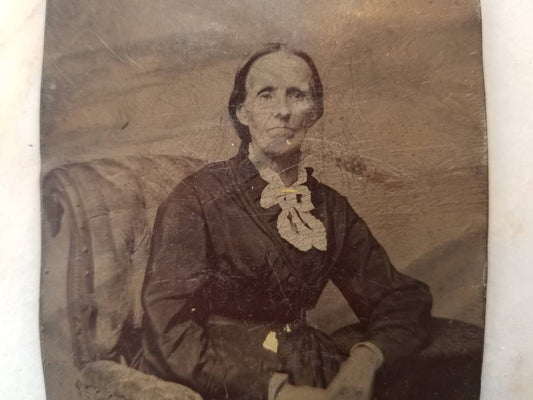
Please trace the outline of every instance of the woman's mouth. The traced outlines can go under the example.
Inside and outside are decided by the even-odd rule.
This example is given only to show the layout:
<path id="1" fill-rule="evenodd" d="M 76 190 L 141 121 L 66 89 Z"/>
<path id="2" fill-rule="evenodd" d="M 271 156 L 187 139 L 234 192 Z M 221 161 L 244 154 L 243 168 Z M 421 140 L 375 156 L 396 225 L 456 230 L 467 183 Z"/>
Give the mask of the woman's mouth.
<path id="1" fill-rule="evenodd" d="M 293 132 L 295 130 L 291 128 L 286 126 L 280 126 L 278 127 L 273 127 L 266 130 L 269 131 L 289 131 Z"/>

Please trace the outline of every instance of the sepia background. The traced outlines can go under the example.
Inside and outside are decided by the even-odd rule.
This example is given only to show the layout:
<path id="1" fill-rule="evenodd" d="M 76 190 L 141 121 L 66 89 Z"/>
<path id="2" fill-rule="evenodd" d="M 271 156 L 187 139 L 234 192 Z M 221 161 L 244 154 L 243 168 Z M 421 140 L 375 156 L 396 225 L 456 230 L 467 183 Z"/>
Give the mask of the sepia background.
<path id="1" fill-rule="evenodd" d="M 307 51 L 315 60 L 324 85 L 325 114 L 310 132 L 304 146 L 318 179 L 345 195 L 386 249 L 397 268 L 428 283 L 435 297 L 434 314 L 483 326 L 487 215 L 487 168 L 483 84 L 481 58 L 481 30 L 478 3 L 473 0 L 446 2 L 426 0 L 295 1 L 273 2 L 242 0 L 227 2 L 223 7 L 207 0 L 146 2 L 141 0 L 93 1 L 49 0 L 47 13 L 43 75 L 41 126 L 43 176 L 55 167 L 69 163 L 136 154 L 167 154 L 191 156 L 209 162 L 234 156 L 240 142 L 229 123 L 226 108 L 235 72 L 244 57 L 265 42 L 282 41 Z M 65 342 L 64 310 L 59 291 L 41 293 L 44 298 L 59 298 L 49 303 L 43 315 L 45 372 L 49 381 L 61 381 L 70 362 Z M 350 312 L 330 287 L 313 318 L 322 324 L 332 326 L 350 320 Z M 333 304 L 340 309 L 336 314 L 320 312 Z"/>

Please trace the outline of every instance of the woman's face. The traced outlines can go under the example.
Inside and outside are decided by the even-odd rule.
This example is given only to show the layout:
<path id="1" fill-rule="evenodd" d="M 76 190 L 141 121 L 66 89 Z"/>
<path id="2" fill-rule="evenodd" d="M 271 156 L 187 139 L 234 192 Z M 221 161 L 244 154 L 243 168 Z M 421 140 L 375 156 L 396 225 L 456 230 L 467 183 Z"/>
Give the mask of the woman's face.
<path id="1" fill-rule="evenodd" d="M 312 71 L 304 60 L 292 54 L 283 52 L 277 52 L 262 57 L 255 61 L 246 77 L 246 99 L 237 112 L 237 117 L 241 123 L 249 128 L 253 145 L 273 157 L 287 154 L 300 149 L 303 140 L 308 130 L 316 121 L 315 103 L 312 94 L 311 87 Z"/>

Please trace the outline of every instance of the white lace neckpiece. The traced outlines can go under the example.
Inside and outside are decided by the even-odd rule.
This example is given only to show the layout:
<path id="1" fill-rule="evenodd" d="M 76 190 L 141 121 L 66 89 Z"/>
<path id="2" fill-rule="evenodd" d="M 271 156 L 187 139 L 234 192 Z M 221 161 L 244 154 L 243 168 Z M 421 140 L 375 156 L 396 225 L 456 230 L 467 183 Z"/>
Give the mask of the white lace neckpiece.
<path id="1" fill-rule="evenodd" d="M 292 185 L 286 187 L 279 175 L 265 164 L 260 162 L 255 149 L 250 143 L 249 152 L 249 159 L 257 169 L 262 179 L 268 183 L 262 192 L 260 203 L 263 208 L 267 209 L 277 204 L 282 208 L 277 221 L 277 228 L 281 237 L 301 251 L 308 251 L 313 247 L 324 252 L 327 248 L 326 230 L 323 223 L 309 212 L 314 209 L 311 199 L 311 194 L 308 187 L 304 185 L 307 181 L 307 172 L 303 163 L 298 164 L 298 178 Z"/>

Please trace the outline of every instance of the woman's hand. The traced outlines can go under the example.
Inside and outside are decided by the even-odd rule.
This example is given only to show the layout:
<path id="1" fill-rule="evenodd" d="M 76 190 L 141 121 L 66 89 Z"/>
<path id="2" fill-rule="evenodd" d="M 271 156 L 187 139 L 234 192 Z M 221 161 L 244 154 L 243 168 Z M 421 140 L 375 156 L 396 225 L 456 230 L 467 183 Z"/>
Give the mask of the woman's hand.
<path id="1" fill-rule="evenodd" d="M 342 363 L 338 373 L 328 387 L 327 391 L 331 400 L 370 400 L 372 395 L 375 374 L 381 362 L 376 358 L 376 354 L 369 348 L 362 346 L 353 349 L 350 356 L 346 361 Z"/>
<path id="2" fill-rule="evenodd" d="M 302 385 L 298 386 L 286 384 L 281 389 L 275 398 L 275 400 L 332 400 L 328 393 L 325 389 Z"/>

